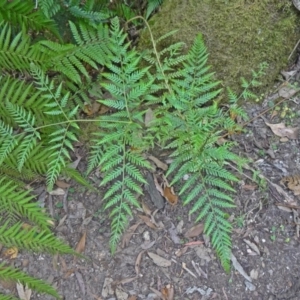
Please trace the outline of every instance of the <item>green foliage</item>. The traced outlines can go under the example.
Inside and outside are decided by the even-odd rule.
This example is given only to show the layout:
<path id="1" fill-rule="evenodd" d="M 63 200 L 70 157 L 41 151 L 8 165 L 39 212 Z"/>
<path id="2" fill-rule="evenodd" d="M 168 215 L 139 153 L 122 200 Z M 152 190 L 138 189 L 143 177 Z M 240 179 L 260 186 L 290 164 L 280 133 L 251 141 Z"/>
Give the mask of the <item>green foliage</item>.
<path id="1" fill-rule="evenodd" d="M 105 99 L 100 102 L 115 109 L 116 112 L 107 116 L 103 116 L 100 123 L 101 131 L 95 134 L 94 143 L 91 154 L 88 169 L 88 173 L 96 166 L 100 165 L 104 175 L 101 185 L 104 186 L 108 183 L 110 184 L 104 196 L 105 203 L 105 209 L 111 209 L 110 216 L 112 220 L 111 250 L 115 251 L 118 241 L 128 222 L 128 215 L 132 215 L 132 206 L 140 207 L 135 196 L 143 193 L 139 184 L 146 183 L 140 171 L 140 167 L 149 168 L 149 163 L 143 158 L 142 151 L 145 146 L 143 140 L 142 126 L 144 113 L 140 111 L 140 106 L 143 102 L 143 97 L 147 95 L 151 89 L 152 81 L 146 81 L 145 75 L 149 68 L 139 69 L 138 65 L 141 58 L 135 50 L 129 50 L 129 43 L 124 43 L 126 36 L 120 29 L 118 19 L 112 20 L 112 27 L 110 41 L 110 47 L 111 53 L 108 57 L 110 62 L 105 66 L 112 72 L 101 74 L 109 81 L 101 85 L 111 94 L 111 99 Z"/>
<path id="2" fill-rule="evenodd" d="M 41 293 L 46 293 L 58 299 L 60 298 L 59 294 L 56 291 L 50 284 L 48 284 L 41 280 L 31 277 L 24 273 L 18 270 L 11 267 L 7 266 L 3 263 L 1 264 L 0 265 L 0 279 L 3 280 L 11 280 L 15 282 L 19 282 L 26 286 L 26 285 L 30 288 L 35 290 Z M 1 299 L 16 299 L 14 298 L 6 298 L 10 296 L 8 296 L 0 295 Z"/>
<path id="3" fill-rule="evenodd" d="M 139 206 L 138 197 L 143 193 L 142 186 L 146 181 L 143 176 L 143 169 L 149 169 L 150 165 L 143 155 L 155 145 L 171 150 L 173 159 L 167 174 L 172 180 L 172 184 L 179 184 L 183 176 L 188 174 L 189 178 L 181 187 L 180 194 L 184 204 L 190 205 L 190 213 L 196 213 L 196 221 L 204 220 L 205 233 L 209 235 L 224 268 L 228 271 L 231 246 L 231 223 L 227 220 L 228 210 L 234 207 L 232 196 L 234 189 L 232 185 L 237 179 L 226 167 L 226 162 L 233 160 L 241 165 L 243 161 L 231 151 L 232 143 L 217 144 L 223 134 L 240 130 L 235 121 L 236 117 L 247 118 L 238 104 L 239 99 L 254 97 L 248 88 L 256 85 L 263 71 L 263 66 L 250 82 L 243 79 L 242 85 L 245 90 L 238 96 L 229 89 L 229 110 L 219 104 L 222 92 L 207 63 L 208 54 L 201 35 L 196 38 L 194 44 L 186 55 L 182 54 L 183 43 L 175 43 L 158 52 L 155 45 L 166 41 L 172 33 L 166 34 L 153 43 L 155 49 L 140 53 L 132 47 L 117 18 L 112 19 L 110 27 L 102 23 L 102 10 L 94 11 L 96 4 L 91 0 L 82 5 L 80 1 L 67 2 L 69 12 L 79 22 L 68 21 L 71 37 L 64 43 L 52 37 L 39 37 L 39 32 L 43 27 L 16 18 L 16 25 L 4 21 L 0 25 L 0 67 L 2 71 L 0 81 L 0 243 L 8 247 L 15 245 L 26 250 L 68 253 L 74 252 L 52 235 L 50 225 L 52 221 L 36 204 L 30 192 L 24 189 L 25 181 L 45 178 L 48 190 L 52 190 L 59 175 L 68 176 L 91 189 L 90 184 L 85 177 L 71 167 L 74 145 L 78 140 L 81 128 L 80 124 L 87 121 L 95 123 L 96 129 L 92 137 L 87 173 L 98 167 L 103 175 L 101 186 L 105 189 L 103 209 L 109 212 L 111 220 L 111 233 L 110 246 L 114 253 L 134 208 Z M 109 113 L 92 120 L 80 119 L 79 109 L 90 101 L 90 95 L 97 95 L 98 101 L 111 109 Z M 58 1 L 41 1 L 36 14 L 49 20 L 60 13 L 63 5 Z M 13 277 L 41 292 L 54 292 L 33 279 L 18 272 L 14 273 L 6 266 L 0 276 Z M 16 1 L 9 9 L 32 18 L 29 3 Z M 155 116 L 149 126 L 145 127 L 144 122 L 145 113 L 149 107 L 155 108 Z M 148 1 L 149 15 L 160 1 Z M 32 226 L 29 230 L 22 229 L 22 223 L 24 219 Z M 0 0 L 0 8 L 6 4 Z"/>

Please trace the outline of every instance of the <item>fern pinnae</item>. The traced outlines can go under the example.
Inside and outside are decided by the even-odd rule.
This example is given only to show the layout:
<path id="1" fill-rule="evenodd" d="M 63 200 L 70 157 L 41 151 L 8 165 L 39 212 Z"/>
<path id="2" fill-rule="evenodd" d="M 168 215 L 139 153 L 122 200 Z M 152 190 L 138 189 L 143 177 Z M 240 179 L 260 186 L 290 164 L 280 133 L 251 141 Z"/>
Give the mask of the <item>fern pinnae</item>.
<path id="1" fill-rule="evenodd" d="M 60 297 L 56 290 L 49 284 L 43 281 L 27 275 L 27 274 L 15 268 L 8 266 L 4 263 L 0 263 L 0 279 L 5 280 L 10 280 L 15 282 L 19 281 L 20 282 L 24 285 L 26 285 L 30 288 L 35 290 L 40 293 L 46 293 L 50 295 L 51 295 L 57 299 L 60 299 Z"/>

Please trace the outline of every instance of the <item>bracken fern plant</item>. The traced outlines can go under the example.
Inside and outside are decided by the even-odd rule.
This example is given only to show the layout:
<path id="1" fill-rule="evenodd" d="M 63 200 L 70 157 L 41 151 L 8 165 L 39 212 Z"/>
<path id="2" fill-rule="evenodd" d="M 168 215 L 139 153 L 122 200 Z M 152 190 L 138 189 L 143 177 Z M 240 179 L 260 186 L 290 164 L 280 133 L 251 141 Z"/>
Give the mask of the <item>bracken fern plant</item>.
<path id="1" fill-rule="evenodd" d="M 99 101 L 117 111 L 113 114 L 101 118 L 101 130 L 95 136 L 93 149 L 90 158 L 88 172 L 97 166 L 103 171 L 104 177 L 101 185 L 104 186 L 109 183 L 104 199 L 106 209 L 111 208 L 110 216 L 112 221 L 111 246 L 114 251 L 127 222 L 127 218 L 131 213 L 131 206 L 138 206 L 136 196 L 142 192 L 138 185 L 145 182 L 140 171 L 141 167 L 149 167 L 140 152 L 158 142 L 163 148 L 172 150 L 173 161 L 166 175 L 172 177 L 172 184 L 178 183 L 184 175 L 188 174 L 189 178 L 182 187 L 180 193 L 184 204 L 192 203 L 191 213 L 197 213 L 196 221 L 204 220 L 204 232 L 211 237 L 211 242 L 217 253 L 225 270 L 230 271 L 231 236 L 232 227 L 228 219 L 227 210 L 235 206 L 231 195 L 234 191 L 233 184 L 238 179 L 225 166 L 227 161 L 234 161 L 240 165 L 245 161 L 231 151 L 233 144 L 229 142 L 219 145 L 219 140 L 225 130 L 233 132 L 238 128 L 232 116 L 247 117 L 237 104 L 238 98 L 234 93 L 230 93 L 231 110 L 223 110 L 217 98 L 221 91 L 207 65 L 207 53 L 201 34 L 196 38 L 193 46 L 187 55 L 182 55 L 180 51 L 182 44 L 178 43 L 171 46 L 158 53 L 154 47 L 154 53 L 144 53 L 141 57 L 148 62 L 149 67 L 139 68 L 140 55 L 125 42 L 125 36 L 120 29 L 116 19 L 112 23 L 111 43 L 112 53 L 111 62 L 105 66 L 111 71 L 102 75 L 109 81 L 101 85 L 110 93 L 111 99 Z M 148 129 L 143 128 L 143 117 L 147 107 L 156 103 L 155 118 Z M 250 83 L 244 82 L 245 89 L 242 96 L 246 98 L 255 96 L 248 91 L 249 86 L 257 84 L 254 80 Z M 160 39 L 166 39 L 168 34 Z"/>

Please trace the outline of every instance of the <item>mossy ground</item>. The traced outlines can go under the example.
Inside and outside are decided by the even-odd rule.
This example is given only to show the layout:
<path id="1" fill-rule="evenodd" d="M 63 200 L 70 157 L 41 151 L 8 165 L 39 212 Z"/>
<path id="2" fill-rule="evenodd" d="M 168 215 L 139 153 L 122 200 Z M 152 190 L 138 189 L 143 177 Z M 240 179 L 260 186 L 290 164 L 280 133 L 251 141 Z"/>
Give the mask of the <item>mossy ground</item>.
<path id="1" fill-rule="evenodd" d="M 262 87 L 255 92 L 261 92 L 268 88 L 272 87 L 279 73 L 288 64 L 288 58 L 300 36 L 298 28 L 300 16 L 290 0 L 243 0 L 239 1 L 223 0 L 191 0 L 187 1 L 177 0 L 165 0 L 161 10 L 150 22 L 155 39 L 172 30 L 178 29 L 178 31 L 167 43 L 180 41 L 185 42 L 188 48 L 192 43 L 197 33 L 201 32 L 205 39 L 206 45 L 210 54 L 209 61 L 217 78 L 222 81 L 224 86 L 229 86 L 235 90 L 239 90 L 241 76 L 250 79 L 252 70 L 258 69 L 260 63 L 265 62 L 269 64 L 266 76 L 261 79 Z M 141 36 L 139 47 L 140 49 L 152 47 L 148 32 L 144 31 Z"/>

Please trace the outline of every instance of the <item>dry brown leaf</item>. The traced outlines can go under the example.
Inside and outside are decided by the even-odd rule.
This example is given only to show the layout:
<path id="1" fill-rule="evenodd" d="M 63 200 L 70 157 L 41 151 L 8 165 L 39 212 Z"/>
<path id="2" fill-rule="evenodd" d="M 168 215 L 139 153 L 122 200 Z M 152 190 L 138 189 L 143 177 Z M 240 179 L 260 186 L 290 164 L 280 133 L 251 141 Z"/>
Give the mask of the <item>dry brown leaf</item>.
<path id="1" fill-rule="evenodd" d="M 159 168 L 165 171 L 168 169 L 168 165 L 164 163 L 157 158 L 151 155 L 147 157 L 154 162 L 158 168 Z"/>
<path id="2" fill-rule="evenodd" d="M 70 184 L 64 181 L 60 180 L 56 180 L 55 185 L 56 183 L 56 186 L 60 188 L 65 189 L 71 186 L 70 185 Z"/>
<path id="3" fill-rule="evenodd" d="M 129 278 L 125 278 L 116 282 L 113 282 L 113 286 L 114 284 L 117 285 L 121 285 L 129 283 L 137 279 L 139 277 L 137 276 Z"/>
<path id="4" fill-rule="evenodd" d="M 290 139 L 298 139 L 299 133 L 299 127 L 293 127 L 295 128 L 290 127 L 286 127 L 284 123 L 272 124 L 269 123 L 265 121 L 266 125 L 269 126 L 274 134 L 280 137 L 286 137 Z"/>
<path id="5" fill-rule="evenodd" d="M 81 254 L 82 253 L 85 251 L 86 239 L 86 231 L 84 231 L 82 235 L 80 240 L 76 246 L 75 250 L 76 252 Z"/>
<path id="6" fill-rule="evenodd" d="M 140 252 L 137 257 L 135 264 L 135 270 L 137 275 L 141 274 L 140 273 L 140 265 L 142 257 L 142 256 L 145 251 L 144 250 Z"/>
<path id="7" fill-rule="evenodd" d="M 142 222 L 141 220 L 139 221 L 135 224 L 131 226 L 123 236 L 121 246 L 122 248 L 127 247 L 131 238 L 135 231 L 141 223 Z"/>
<path id="8" fill-rule="evenodd" d="M 153 177 L 154 183 L 156 188 L 162 196 L 164 196 L 164 192 L 162 187 L 158 182 L 157 178 L 154 174 Z"/>
<path id="9" fill-rule="evenodd" d="M 19 281 L 16 285 L 17 290 L 19 298 L 22 300 L 30 300 L 32 292 L 32 291 L 26 284 L 25 288 L 24 285 L 22 285 Z"/>
<path id="10" fill-rule="evenodd" d="M 140 218 L 144 221 L 147 226 L 153 229 L 158 229 L 156 225 L 155 224 L 151 222 L 150 218 L 147 216 L 142 215 L 138 215 L 139 217 Z"/>
<path id="11" fill-rule="evenodd" d="M 203 223 L 200 223 L 196 225 L 187 230 L 187 232 L 183 235 L 187 238 L 191 238 L 199 236 L 203 231 L 204 230 L 204 226 Z"/>
<path id="12" fill-rule="evenodd" d="M 186 246 L 182 248 L 177 250 L 175 253 L 176 256 L 179 257 L 184 254 L 185 254 L 188 248 L 187 246 Z"/>
<path id="13" fill-rule="evenodd" d="M 11 247 L 4 251 L 3 256 L 8 259 L 15 259 L 18 255 L 18 248 L 14 246 L 15 247 Z"/>
<path id="14" fill-rule="evenodd" d="M 146 215 L 151 216 L 151 211 L 147 204 L 146 204 L 144 200 L 142 200 L 142 207 L 143 211 Z"/>
<path id="15" fill-rule="evenodd" d="M 65 272 L 67 271 L 67 265 L 63 257 L 61 256 L 59 256 L 60 263 L 62 271 Z"/>
<path id="16" fill-rule="evenodd" d="M 174 286 L 169 284 L 167 285 L 161 289 L 161 293 L 163 297 L 164 300 L 173 300 L 174 298 Z"/>
<path id="17" fill-rule="evenodd" d="M 286 186 L 291 190 L 293 191 L 294 195 L 300 195 L 300 175 L 294 175 L 292 176 L 287 176 L 282 178 L 280 182 L 282 184 Z"/>
<path id="18" fill-rule="evenodd" d="M 63 278 L 63 279 L 67 279 L 69 277 L 78 270 L 76 269 L 78 268 L 73 268 L 68 270 L 64 273 Z"/>
<path id="19" fill-rule="evenodd" d="M 178 197 L 174 192 L 173 187 L 170 187 L 166 186 L 163 191 L 164 191 L 164 195 L 163 195 L 170 205 L 176 205 L 178 202 Z"/>
<path id="20" fill-rule="evenodd" d="M 163 267 L 167 267 L 171 266 L 171 261 L 164 258 L 156 254 L 151 252 L 147 252 L 147 253 L 149 256 L 153 261 L 156 265 Z"/>
<path id="21" fill-rule="evenodd" d="M 136 295 L 133 295 L 129 296 L 130 297 L 126 300 L 137 300 L 138 299 Z"/>

